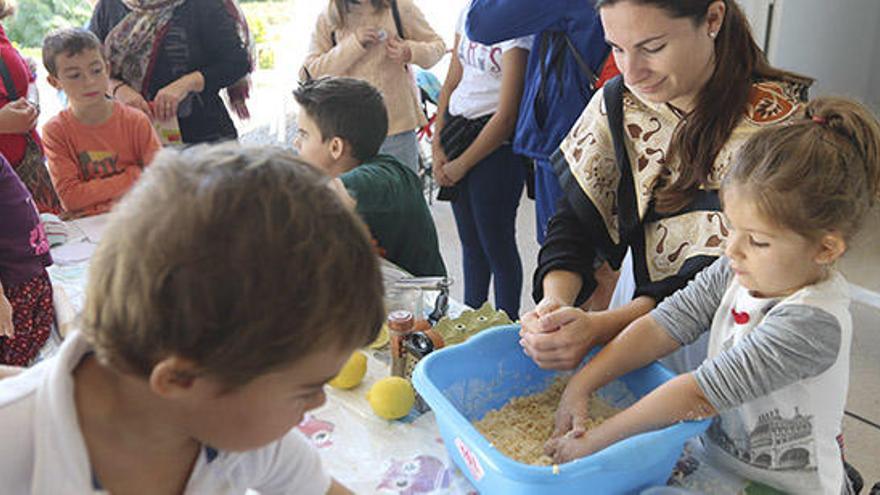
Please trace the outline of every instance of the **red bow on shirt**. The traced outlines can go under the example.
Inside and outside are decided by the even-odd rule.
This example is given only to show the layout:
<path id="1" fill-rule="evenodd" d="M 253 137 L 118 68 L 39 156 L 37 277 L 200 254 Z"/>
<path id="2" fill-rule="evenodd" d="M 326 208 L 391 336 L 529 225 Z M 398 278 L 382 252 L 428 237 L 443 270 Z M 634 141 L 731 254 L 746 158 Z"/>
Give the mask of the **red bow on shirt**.
<path id="1" fill-rule="evenodd" d="M 731 313 L 733 316 L 735 323 L 740 325 L 744 325 L 748 323 L 750 319 L 749 313 L 745 312 L 737 312 L 735 308 L 731 308 Z"/>

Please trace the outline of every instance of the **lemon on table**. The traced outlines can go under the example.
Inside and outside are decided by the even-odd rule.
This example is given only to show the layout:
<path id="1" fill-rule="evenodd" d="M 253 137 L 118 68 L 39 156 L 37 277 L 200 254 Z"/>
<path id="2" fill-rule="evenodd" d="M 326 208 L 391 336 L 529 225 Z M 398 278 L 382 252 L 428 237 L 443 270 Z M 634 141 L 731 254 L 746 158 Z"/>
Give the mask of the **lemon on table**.
<path id="1" fill-rule="evenodd" d="M 365 354 L 359 351 L 355 351 L 345 364 L 337 375 L 327 383 L 332 387 L 340 389 L 349 389 L 354 387 L 361 383 L 366 372 L 367 366 L 367 358 Z"/>
<path id="2" fill-rule="evenodd" d="M 389 336 L 387 324 L 383 324 L 377 337 L 368 347 L 371 349 L 379 349 L 383 347 L 388 344 L 389 340 Z"/>
<path id="3" fill-rule="evenodd" d="M 415 401 L 415 394 L 412 386 L 409 381 L 403 378 L 395 376 L 391 376 L 382 379 L 376 382 L 367 393 L 367 399 L 371 406 L 375 414 L 382 418 L 391 420 L 401 418 L 407 415 L 413 406 Z"/>

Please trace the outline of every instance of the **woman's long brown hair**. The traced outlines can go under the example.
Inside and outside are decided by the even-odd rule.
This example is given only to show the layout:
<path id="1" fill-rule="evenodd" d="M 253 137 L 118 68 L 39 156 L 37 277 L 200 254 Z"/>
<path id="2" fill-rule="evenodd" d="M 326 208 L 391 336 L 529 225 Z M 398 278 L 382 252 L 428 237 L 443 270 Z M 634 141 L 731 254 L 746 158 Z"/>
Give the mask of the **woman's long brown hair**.
<path id="1" fill-rule="evenodd" d="M 677 177 L 673 179 L 671 170 L 666 169 L 655 186 L 655 208 L 661 212 L 675 212 L 687 206 L 701 186 L 707 184 L 717 156 L 730 137 L 746 110 L 752 83 L 757 80 L 782 80 L 810 86 L 813 79 L 772 67 L 754 40 L 746 17 L 734 0 L 596 0 L 597 9 L 624 1 L 653 6 L 666 11 L 672 18 L 690 18 L 696 26 L 704 22 L 710 5 L 717 1 L 723 1 L 726 6 L 724 21 L 715 41 L 715 66 L 712 76 L 697 96 L 695 107 L 676 128 L 667 156 L 670 162 L 677 158 L 680 164 Z"/>

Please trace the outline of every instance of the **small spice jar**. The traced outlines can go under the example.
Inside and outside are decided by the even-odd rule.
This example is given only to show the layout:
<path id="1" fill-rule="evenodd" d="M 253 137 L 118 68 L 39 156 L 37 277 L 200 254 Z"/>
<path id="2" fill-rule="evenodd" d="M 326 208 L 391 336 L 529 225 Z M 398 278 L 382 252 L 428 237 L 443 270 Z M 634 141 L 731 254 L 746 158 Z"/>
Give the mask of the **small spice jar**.
<path id="1" fill-rule="evenodd" d="M 407 353 L 403 343 L 406 337 L 414 331 L 415 320 L 411 311 L 401 310 L 391 312 L 388 316 L 388 324 L 391 353 L 391 373 L 393 376 L 406 377 L 407 365 Z"/>

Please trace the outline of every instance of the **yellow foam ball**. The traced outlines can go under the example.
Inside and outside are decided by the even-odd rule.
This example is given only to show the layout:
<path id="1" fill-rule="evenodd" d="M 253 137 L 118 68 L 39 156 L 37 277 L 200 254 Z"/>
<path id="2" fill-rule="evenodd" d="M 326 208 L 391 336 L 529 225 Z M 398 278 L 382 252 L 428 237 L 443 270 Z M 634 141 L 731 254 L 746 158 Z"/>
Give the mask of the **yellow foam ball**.
<path id="1" fill-rule="evenodd" d="M 359 351 L 355 351 L 348 360 L 337 375 L 327 383 L 332 387 L 340 389 L 348 389 L 353 388 L 360 384 L 364 377 L 367 369 L 367 358 L 365 354 Z"/>
<path id="2" fill-rule="evenodd" d="M 367 399 L 371 406 L 375 414 L 382 418 L 390 420 L 402 418 L 408 414 L 415 402 L 415 393 L 413 388 L 409 381 L 403 378 L 395 376 L 391 376 L 382 379 L 376 382 L 367 393 Z"/>

